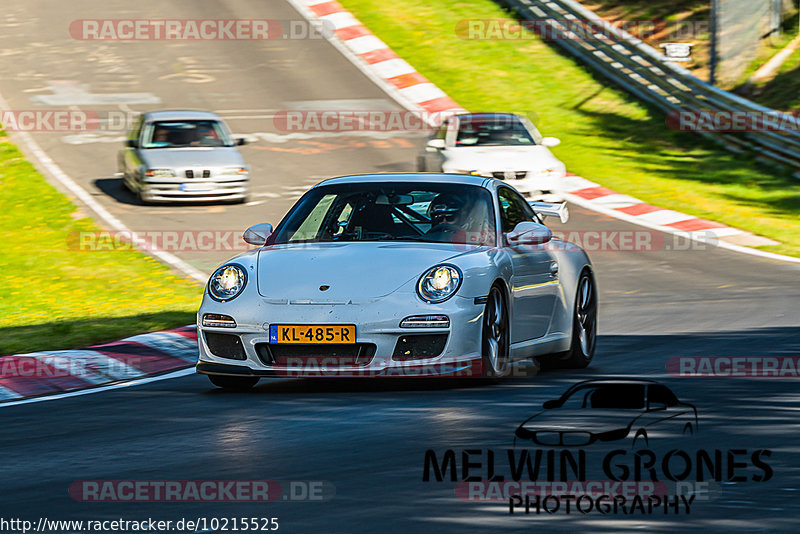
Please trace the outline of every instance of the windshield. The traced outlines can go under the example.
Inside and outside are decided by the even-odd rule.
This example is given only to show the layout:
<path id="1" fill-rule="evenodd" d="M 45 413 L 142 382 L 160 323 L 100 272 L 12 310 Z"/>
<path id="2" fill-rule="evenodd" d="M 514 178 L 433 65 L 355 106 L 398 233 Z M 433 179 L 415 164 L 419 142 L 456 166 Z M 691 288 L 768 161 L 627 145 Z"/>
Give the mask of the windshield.
<path id="1" fill-rule="evenodd" d="M 518 119 L 502 118 L 482 118 L 462 119 L 459 123 L 459 128 L 456 140 L 456 146 L 485 146 L 534 145 L 535 141 L 523 124 Z"/>
<path id="2" fill-rule="evenodd" d="M 389 241 L 413 241 L 452 243 L 495 246 L 494 219 L 491 193 L 478 186 L 455 184 L 399 183 L 360 183 L 332 185 L 315 188 L 304 196 L 277 229 L 271 244 L 310 242 Z"/>
<path id="3" fill-rule="evenodd" d="M 602 385 L 581 387 L 574 391 L 564 402 L 561 407 L 567 409 L 644 409 L 645 385 L 635 384 L 606 384 Z"/>
<path id="4" fill-rule="evenodd" d="M 145 126 L 142 139 L 143 143 L 142 147 L 146 149 L 159 148 L 194 147 L 210 147 L 233 146 L 227 130 L 220 121 L 210 120 L 183 120 L 181 121 L 161 121 L 149 123 Z"/>

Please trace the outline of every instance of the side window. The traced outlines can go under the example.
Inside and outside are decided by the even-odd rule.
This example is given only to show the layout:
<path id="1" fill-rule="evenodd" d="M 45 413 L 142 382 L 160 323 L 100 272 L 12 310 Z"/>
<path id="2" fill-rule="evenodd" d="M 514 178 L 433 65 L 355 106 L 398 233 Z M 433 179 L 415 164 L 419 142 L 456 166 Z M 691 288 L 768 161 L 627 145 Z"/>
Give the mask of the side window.
<path id="1" fill-rule="evenodd" d="M 660 404 L 664 404 L 669 407 L 677 405 L 678 401 L 674 394 L 666 387 L 662 385 L 652 385 L 648 387 L 648 404 L 658 403 Z"/>
<path id="2" fill-rule="evenodd" d="M 502 231 L 505 233 L 511 232 L 518 223 L 525 221 L 535 221 L 535 216 L 533 210 L 525 200 L 512 190 L 506 187 L 502 187 L 498 192 L 498 196 L 500 207 L 500 211 L 502 226 Z"/>

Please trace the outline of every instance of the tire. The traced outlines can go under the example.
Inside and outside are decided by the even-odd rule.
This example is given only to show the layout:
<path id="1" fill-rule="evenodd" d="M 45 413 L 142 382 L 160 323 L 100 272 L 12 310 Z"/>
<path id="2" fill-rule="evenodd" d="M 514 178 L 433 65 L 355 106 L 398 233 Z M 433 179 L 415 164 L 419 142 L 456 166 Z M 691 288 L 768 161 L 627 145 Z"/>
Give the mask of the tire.
<path id="1" fill-rule="evenodd" d="M 509 354 L 509 335 L 507 306 L 501 289 L 496 285 L 491 288 L 488 296 L 483 316 L 482 341 L 482 376 L 487 377 L 501 378 L 507 375 L 510 369 Z"/>
<path id="2" fill-rule="evenodd" d="M 597 328 L 597 293 L 593 277 L 588 271 L 584 271 L 579 278 L 577 286 L 575 302 L 573 309 L 573 325 L 570 349 L 563 353 L 541 358 L 540 363 L 544 369 L 584 369 L 592 362 L 596 346 Z"/>
<path id="3" fill-rule="evenodd" d="M 227 390 L 244 391 L 251 389 L 259 381 L 259 377 L 245 377 L 216 375 L 208 375 L 211 382 L 216 386 Z"/>
<path id="4" fill-rule="evenodd" d="M 637 431 L 634 437 L 631 447 L 635 449 L 635 448 L 648 447 L 649 445 L 649 439 L 646 430 L 642 428 Z"/>
<path id="5" fill-rule="evenodd" d="M 142 188 L 143 187 L 139 186 L 134 193 L 134 194 L 139 205 L 144 205 L 142 206 L 150 205 L 151 203 L 143 198 L 142 192 Z"/>
<path id="6" fill-rule="evenodd" d="M 426 163 L 424 159 L 425 158 L 419 157 L 417 159 L 417 171 L 420 172 L 425 172 L 426 170 Z"/>

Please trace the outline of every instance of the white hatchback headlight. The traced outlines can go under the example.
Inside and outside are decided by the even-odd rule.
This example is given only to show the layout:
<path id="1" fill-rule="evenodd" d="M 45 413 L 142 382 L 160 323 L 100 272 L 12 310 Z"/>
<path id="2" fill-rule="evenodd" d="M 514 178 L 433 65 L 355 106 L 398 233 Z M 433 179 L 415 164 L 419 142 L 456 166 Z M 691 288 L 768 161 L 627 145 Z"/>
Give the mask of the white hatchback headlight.
<path id="1" fill-rule="evenodd" d="M 430 303 L 439 303 L 445 301 L 455 294 L 460 286 L 462 278 L 460 270 L 454 266 L 448 265 L 440 265 L 432 268 L 425 272 L 419 280 L 417 287 L 418 294 L 423 301 Z"/>
<path id="2" fill-rule="evenodd" d="M 175 171 L 171 169 L 150 169 L 145 172 L 145 176 L 150 177 L 175 177 L 176 175 Z"/>
<path id="3" fill-rule="evenodd" d="M 247 279 L 246 271 L 241 266 L 234 264 L 228 264 L 219 268 L 211 277 L 208 284 L 208 291 L 210 296 L 216 300 L 222 302 L 231 300 L 240 294 L 246 285 Z"/>
<path id="4" fill-rule="evenodd" d="M 228 167 L 221 170 L 221 175 L 229 176 L 240 175 L 244 175 L 248 174 L 248 169 L 244 167 Z"/>

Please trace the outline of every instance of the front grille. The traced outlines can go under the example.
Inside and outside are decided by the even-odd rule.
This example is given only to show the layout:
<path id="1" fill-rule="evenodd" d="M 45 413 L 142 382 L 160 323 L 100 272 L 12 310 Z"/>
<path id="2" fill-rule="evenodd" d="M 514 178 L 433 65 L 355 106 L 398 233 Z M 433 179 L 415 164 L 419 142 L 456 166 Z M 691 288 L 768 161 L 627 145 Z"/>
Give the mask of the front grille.
<path id="1" fill-rule="evenodd" d="M 241 340 L 238 335 L 208 332 L 204 332 L 206 343 L 209 349 L 213 355 L 223 358 L 238 360 L 245 360 L 246 356 L 244 350 Z"/>
<path id="2" fill-rule="evenodd" d="M 292 367 L 301 367 L 338 366 L 342 367 L 349 366 L 364 366 L 370 363 L 376 351 L 376 345 L 369 343 L 345 344 L 278 344 L 260 343 L 255 346 L 257 354 L 262 362 L 267 365 L 274 365 Z"/>
<path id="3" fill-rule="evenodd" d="M 433 358 L 439 356 L 444 349 L 447 341 L 448 335 L 446 332 L 441 334 L 427 334 L 409 335 L 401 336 L 398 340 L 395 347 L 392 359 L 396 361 L 401 361 Z"/>

